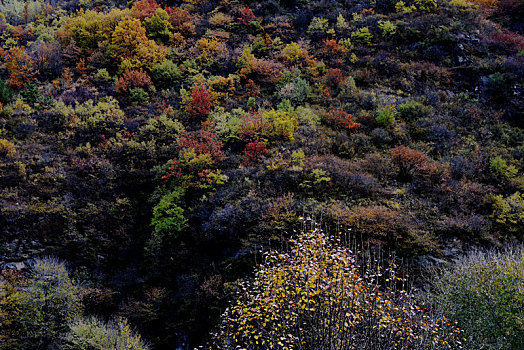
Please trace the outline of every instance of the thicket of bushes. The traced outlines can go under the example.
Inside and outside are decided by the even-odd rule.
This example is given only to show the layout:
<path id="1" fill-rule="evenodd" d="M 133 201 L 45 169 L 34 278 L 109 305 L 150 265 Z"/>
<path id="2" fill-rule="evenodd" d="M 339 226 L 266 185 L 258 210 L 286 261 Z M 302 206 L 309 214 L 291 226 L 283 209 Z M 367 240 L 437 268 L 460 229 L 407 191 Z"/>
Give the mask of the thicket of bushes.
<path id="1" fill-rule="evenodd" d="M 117 1 L 81 0 L 59 1 L 6 1 L 0 3 L 0 270 L 15 268 L 35 257 L 51 255 L 68 262 L 73 277 L 89 287 L 89 296 L 82 295 L 83 319 L 68 311 L 44 331 L 10 313 L 1 332 L 3 339 L 15 339 L 24 332 L 43 344 L 69 333 L 74 315 L 80 344 L 83 333 L 102 338 L 128 332 L 122 317 L 155 349 L 201 346 L 231 301 L 229 286 L 251 274 L 262 252 L 288 242 L 301 228 L 301 216 L 319 220 L 327 232 L 356 231 L 364 245 L 381 247 L 413 262 L 454 259 L 471 247 L 500 246 L 523 239 L 524 205 L 523 111 L 524 51 L 522 2 L 510 0 L 296 1 L 161 0 Z M 29 271 L 7 277 L 8 285 L 25 296 L 24 283 L 34 283 Z M 1 301 L 18 306 L 15 297 Z"/>

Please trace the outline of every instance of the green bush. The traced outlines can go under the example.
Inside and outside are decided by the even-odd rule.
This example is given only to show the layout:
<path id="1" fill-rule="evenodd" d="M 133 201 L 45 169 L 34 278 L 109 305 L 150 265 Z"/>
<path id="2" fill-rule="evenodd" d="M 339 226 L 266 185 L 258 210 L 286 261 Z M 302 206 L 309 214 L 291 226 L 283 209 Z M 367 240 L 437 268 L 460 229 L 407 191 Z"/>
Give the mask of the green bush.
<path id="1" fill-rule="evenodd" d="M 263 112 L 263 119 L 267 121 L 268 125 L 267 135 L 269 140 L 277 140 L 281 139 L 286 140 L 293 140 L 293 136 L 295 132 L 298 125 L 298 117 L 293 113 L 288 113 L 288 112 L 273 110 L 266 111 Z"/>
<path id="2" fill-rule="evenodd" d="M 328 19 L 325 19 L 321 17 L 315 17 L 313 19 L 308 27 L 307 32 L 308 35 L 320 34 L 321 35 L 326 33 L 327 29 L 328 29 L 329 23 Z"/>
<path id="3" fill-rule="evenodd" d="M 228 142 L 234 142 L 240 139 L 239 135 L 239 131 L 241 127 L 243 122 L 241 116 L 246 114 L 245 110 L 239 109 L 235 109 L 230 113 L 225 111 L 223 107 L 217 107 L 211 112 L 209 116 L 209 120 L 215 125 L 215 129 L 218 135 L 223 141 Z"/>
<path id="4" fill-rule="evenodd" d="M 26 88 L 26 89 L 20 92 L 21 95 L 24 101 L 33 106 L 37 103 L 42 100 L 42 96 L 38 90 L 38 89 L 34 83 L 27 83 Z"/>
<path id="5" fill-rule="evenodd" d="M 315 126 L 320 124 L 322 117 L 319 112 L 313 109 L 308 106 L 300 106 L 296 108 L 295 112 L 298 117 L 300 125 Z"/>
<path id="6" fill-rule="evenodd" d="M 106 68 L 102 68 L 96 71 L 96 79 L 100 82 L 106 84 L 114 83 L 113 82 L 114 79 L 113 79 Z"/>
<path id="7" fill-rule="evenodd" d="M 339 13 L 339 14 L 337 17 L 336 26 L 335 24 L 336 29 L 340 32 L 342 32 L 348 29 L 349 28 L 349 24 L 341 13 Z"/>
<path id="8" fill-rule="evenodd" d="M 295 77 L 281 87 L 278 93 L 279 97 L 283 100 L 288 100 L 295 106 L 303 104 L 306 99 L 311 95 L 312 89 L 308 81 L 299 77 Z"/>
<path id="9" fill-rule="evenodd" d="M 493 251 L 486 252 L 480 251 L 473 251 L 462 257 L 451 265 L 438 272 L 433 278 L 433 288 L 429 296 L 430 301 L 437 311 L 450 320 L 456 322 L 458 327 L 462 329 L 467 342 L 466 349 L 498 349 L 519 350 L 524 348 L 524 247 L 520 246 L 499 252 Z"/>
<path id="10" fill-rule="evenodd" d="M 422 11 L 430 11 L 437 8 L 437 0 L 415 0 L 415 4 L 418 9 Z"/>
<path id="11" fill-rule="evenodd" d="M 401 118 L 406 121 L 412 121 L 417 120 L 425 116 L 431 112 L 431 108 L 427 106 L 420 102 L 414 101 L 408 101 L 404 103 L 397 106 L 397 109 Z"/>
<path id="12" fill-rule="evenodd" d="M 365 44 L 370 43 L 373 37 L 371 33 L 370 32 L 368 27 L 364 27 L 359 29 L 355 32 L 351 34 L 351 41 L 361 43 Z"/>
<path id="13" fill-rule="evenodd" d="M 5 349 L 18 349 L 22 350 L 41 349 L 47 349 L 58 340 L 61 335 L 67 330 L 68 323 L 81 314 L 81 302 L 79 290 L 70 278 L 64 263 L 52 258 L 38 258 L 28 280 L 22 281 L 10 287 L 0 282 L 0 298 L 2 309 L 2 323 L 0 338 L 5 345 Z"/>
<path id="14" fill-rule="evenodd" d="M 80 318 L 70 324 L 70 329 L 65 338 L 65 343 L 62 348 L 65 350 L 146 350 L 150 348 L 141 340 L 141 336 L 133 332 L 125 319 L 122 319 L 114 323 L 105 323 L 95 318 Z"/>
<path id="15" fill-rule="evenodd" d="M 390 126 L 394 124 L 396 119 L 397 114 L 398 114 L 396 109 L 395 106 L 387 105 L 388 106 L 383 106 L 379 107 L 376 118 L 376 121 L 379 125 L 384 126 Z"/>
<path id="16" fill-rule="evenodd" d="M 169 193 L 162 197 L 159 203 L 153 208 L 153 218 L 151 224 L 154 229 L 151 237 L 147 244 L 147 249 L 150 254 L 155 254 L 161 248 L 162 244 L 166 238 L 176 238 L 177 233 L 183 230 L 186 226 L 187 221 L 184 216 L 184 211 L 180 204 L 181 200 L 184 195 L 184 190 L 181 188 L 177 188 L 173 192 Z"/>
<path id="17" fill-rule="evenodd" d="M 158 43 L 162 43 L 166 44 L 171 40 L 173 27 L 169 21 L 169 15 L 164 9 L 159 8 L 155 10 L 155 15 L 149 18 L 144 18 L 144 25 L 146 29 L 148 38 L 154 40 Z"/>
<path id="18" fill-rule="evenodd" d="M 5 80 L 0 79 L 0 103 L 5 104 L 11 103 L 13 95 L 13 91 L 8 87 L 6 85 L 4 81 Z"/>
<path id="19" fill-rule="evenodd" d="M 81 104 L 77 104 L 73 109 L 67 108 L 58 112 L 65 115 L 66 119 L 70 120 L 69 127 L 77 130 L 77 136 L 83 137 L 88 141 L 97 140 L 103 133 L 106 137 L 110 137 L 123 128 L 125 119 L 125 114 L 120 108 L 117 100 L 112 97 L 100 99 L 95 105 L 94 100 L 89 100 Z"/>
<path id="20" fill-rule="evenodd" d="M 132 106 L 144 106 L 148 104 L 149 102 L 149 95 L 144 89 L 140 88 L 131 88 L 129 92 L 129 100 Z"/>
<path id="21" fill-rule="evenodd" d="M 386 37 L 387 36 L 395 34 L 397 29 L 397 26 L 388 20 L 386 21 L 382 20 L 378 20 L 378 25 L 382 32 L 382 35 Z"/>
<path id="22" fill-rule="evenodd" d="M 153 67 L 151 72 L 151 76 L 155 85 L 161 88 L 168 88 L 176 82 L 180 81 L 182 77 L 182 73 L 178 65 L 171 60 L 167 59 Z"/>
<path id="23" fill-rule="evenodd" d="M 156 155 L 159 157 L 171 157 L 176 147 L 180 134 L 182 134 L 184 130 L 183 126 L 179 121 L 164 114 L 163 114 L 155 118 L 151 118 L 139 129 L 138 136 L 140 140 L 144 142 L 153 141 L 156 147 Z"/>
<path id="24" fill-rule="evenodd" d="M 492 205 L 493 212 L 492 213 L 492 217 L 497 225 L 500 226 L 501 231 L 511 233 L 524 238 L 524 195 L 518 192 L 517 192 L 512 195 L 505 198 L 501 195 L 495 195 L 490 198 Z"/>
<path id="25" fill-rule="evenodd" d="M 508 165 L 505 159 L 499 156 L 490 159 L 489 170 L 491 175 L 500 181 L 508 181 L 514 179 L 518 173 L 518 169 L 512 165 Z"/>

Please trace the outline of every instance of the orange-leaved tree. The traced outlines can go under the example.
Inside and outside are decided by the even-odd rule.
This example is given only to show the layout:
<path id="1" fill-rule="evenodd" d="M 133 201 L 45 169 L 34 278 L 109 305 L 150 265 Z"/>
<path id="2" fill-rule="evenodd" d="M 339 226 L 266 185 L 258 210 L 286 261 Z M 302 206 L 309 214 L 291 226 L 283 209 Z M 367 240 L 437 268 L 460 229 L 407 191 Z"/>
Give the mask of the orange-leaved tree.
<path id="1" fill-rule="evenodd" d="M 33 62 L 31 58 L 27 53 L 24 47 L 15 47 L 11 48 L 7 54 L 4 66 L 9 71 L 9 77 L 7 81 L 7 85 L 11 88 L 18 90 L 23 89 L 26 85 L 34 76 L 37 72 L 33 68 Z"/>
<path id="2" fill-rule="evenodd" d="M 441 163 L 433 161 L 424 152 L 407 147 L 403 145 L 399 145 L 392 149 L 390 153 L 392 162 L 399 168 L 399 177 L 405 180 L 415 176 L 416 177 L 428 178 L 432 177 L 438 179 L 447 174 L 447 169 Z"/>
<path id="3" fill-rule="evenodd" d="M 130 89 L 135 88 L 141 88 L 145 90 L 149 90 L 153 84 L 148 74 L 142 69 L 136 70 L 126 70 L 123 74 L 118 80 L 116 87 L 116 91 L 123 94 L 128 93 Z"/>
<path id="4" fill-rule="evenodd" d="M 184 36 L 191 36 L 196 33 L 195 28 L 193 16 L 185 9 L 176 7 L 172 8 L 173 7 L 166 7 L 166 11 L 169 15 L 169 20 L 175 31 L 179 33 Z"/>
<path id="5" fill-rule="evenodd" d="M 325 112 L 323 116 L 323 121 L 330 126 L 336 130 L 349 130 L 349 131 L 357 129 L 361 124 L 354 121 L 352 115 L 345 112 L 344 110 L 331 107 L 331 109 Z"/>

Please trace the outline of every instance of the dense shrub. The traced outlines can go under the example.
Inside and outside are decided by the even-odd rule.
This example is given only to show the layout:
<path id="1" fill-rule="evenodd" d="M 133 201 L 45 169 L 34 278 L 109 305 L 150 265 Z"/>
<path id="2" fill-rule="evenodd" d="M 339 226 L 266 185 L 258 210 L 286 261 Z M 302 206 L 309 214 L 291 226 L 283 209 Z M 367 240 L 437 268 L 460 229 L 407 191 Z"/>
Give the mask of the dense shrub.
<path id="1" fill-rule="evenodd" d="M 184 190 L 182 188 L 178 188 L 171 192 L 161 198 L 159 203 L 153 208 L 153 218 L 151 224 L 153 227 L 153 232 L 151 237 L 147 244 L 148 253 L 154 255 L 159 251 L 163 244 L 164 240 L 169 239 L 177 239 L 177 234 L 185 228 L 187 221 L 184 216 L 184 210 L 180 207 L 180 203 L 184 194 Z"/>
<path id="2" fill-rule="evenodd" d="M 293 140 L 293 137 L 298 124 L 298 117 L 293 113 L 274 109 L 266 111 L 260 111 L 242 116 L 242 124 L 239 130 L 239 135 L 243 140 L 247 141 L 259 139 L 272 141 L 281 140 Z"/>
<path id="3" fill-rule="evenodd" d="M 13 0 L 5 0 L 0 5 L 0 11 L 4 16 L 8 23 L 15 25 L 23 23 L 28 23 L 33 20 L 37 17 L 37 15 L 42 12 L 44 5 L 40 1 L 34 0 L 27 1 Z"/>
<path id="4" fill-rule="evenodd" d="M 377 146 L 381 146 L 386 144 L 390 142 L 391 138 L 387 130 L 380 128 L 376 128 L 372 130 L 371 136 L 373 141 Z"/>
<path id="5" fill-rule="evenodd" d="M 0 103 L 5 104 L 7 104 L 11 102 L 13 94 L 13 91 L 5 84 L 4 80 L 0 79 Z"/>
<path id="6" fill-rule="evenodd" d="M 128 70 L 143 68 L 150 70 L 158 63 L 164 60 L 166 53 L 165 49 L 157 44 L 152 40 L 148 39 L 146 35 L 146 30 L 138 19 L 127 18 L 118 23 L 113 32 L 111 38 L 111 42 L 108 48 L 110 56 L 117 62 L 117 66 L 121 72 Z"/>
<path id="7" fill-rule="evenodd" d="M 125 319 L 121 319 L 115 322 L 109 323 L 105 323 L 95 318 L 81 318 L 76 320 L 69 325 L 70 329 L 65 337 L 64 345 L 61 346 L 65 350 L 122 350 L 126 349 L 133 350 L 146 350 L 150 348 L 141 340 L 141 336 L 133 332 Z"/>
<path id="8" fill-rule="evenodd" d="M 182 72 L 177 64 L 176 64 L 171 60 L 167 59 L 162 62 L 154 66 L 151 72 L 151 76 L 156 86 L 163 88 L 170 88 L 175 83 L 180 81 L 182 77 Z"/>
<path id="9" fill-rule="evenodd" d="M 397 106 L 397 110 L 398 110 L 400 118 L 406 121 L 413 121 L 425 117 L 431 110 L 429 107 L 420 102 L 414 101 L 408 101 L 404 103 Z"/>
<path id="10" fill-rule="evenodd" d="M 113 9 L 108 13 L 99 12 L 90 10 L 85 11 L 81 10 L 78 14 L 70 19 L 66 24 L 66 31 L 74 42 L 74 45 L 83 50 L 93 49 L 97 49 L 99 44 L 107 42 L 111 39 L 111 34 L 117 25 L 125 16 L 129 15 L 128 10 Z"/>
<path id="11" fill-rule="evenodd" d="M 499 156 L 490 159 L 489 165 L 489 170 L 492 176 L 498 181 L 508 181 L 516 177 L 518 173 L 518 169 L 515 166 L 507 164 L 506 160 Z"/>
<path id="12" fill-rule="evenodd" d="M 470 244 L 501 245 L 507 240 L 523 240 L 524 151 L 523 102 L 524 63 L 522 6 L 519 0 L 446 0 L 325 1 L 137 0 L 4 0 L 0 2 L 0 270 L 20 267 L 25 260 L 50 253 L 68 259 L 88 302 L 86 310 L 100 319 L 78 318 L 78 333 L 91 328 L 94 338 L 119 333 L 117 324 L 104 322 L 124 316 L 145 335 L 155 349 L 192 348 L 203 343 L 226 305 L 228 291 L 259 261 L 261 249 L 287 245 L 291 233 L 301 230 L 300 216 L 316 218 L 336 233 L 350 227 L 369 245 L 383 245 L 418 262 L 457 256 Z M 4 272 L 7 294 L 0 293 L 0 349 L 9 335 L 16 312 L 9 305 L 31 281 L 30 270 Z M 57 337 L 64 342 L 66 329 Z"/>
<path id="13" fill-rule="evenodd" d="M 493 211 L 492 216 L 496 224 L 500 226 L 501 231 L 505 233 L 510 233 L 520 237 L 524 237 L 524 196 L 518 192 L 504 198 L 502 195 L 494 195 L 488 198 L 491 203 Z"/>
<path id="14" fill-rule="evenodd" d="M 4 139 L 0 139 L 0 155 L 4 157 L 13 155 L 15 151 L 15 144 L 12 142 L 8 140 Z"/>
<path id="15" fill-rule="evenodd" d="M 53 258 L 35 259 L 34 267 L 27 281 L 22 281 L 10 286 L 1 281 L 1 292 L 2 312 L 8 321 L 1 329 L 4 343 L 7 349 L 38 349 L 47 348 L 57 341 L 62 333 L 66 331 L 69 323 L 80 314 L 82 306 L 80 292 L 71 279 L 64 263 Z"/>
<path id="16" fill-rule="evenodd" d="M 180 136 L 178 143 L 180 150 L 179 158 L 174 158 L 168 172 L 164 175 L 164 179 L 170 179 L 176 184 L 184 188 L 193 188 L 213 191 L 219 185 L 223 184 L 227 178 L 221 175 L 220 169 L 217 169 L 219 163 L 224 160 L 223 144 L 213 130 L 205 130 L 201 129 L 198 133 L 193 134 L 185 133 Z"/>
<path id="17" fill-rule="evenodd" d="M 211 111 L 211 101 L 208 93 L 206 89 L 202 88 L 195 88 L 192 92 L 191 98 L 191 102 L 187 108 L 188 112 L 193 116 L 201 119 L 207 117 Z"/>
<path id="18" fill-rule="evenodd" d="M 399 175 L 401 179 L 407 179 L 413 176 L 427 176 L 438 171 L 438 164 L 430 160 L 428 156 L 425 153 L 418 150 L 411 149 L 403 145 L 395 147 L 390 153 L 393 163 L 397 165 L 399 170 Z"/>
<path id="19" fill-rule="evenodd" d="M 120 108 L 117 100 L 111 97 L 100 99 L 97 103 L 90 99 L 82 103 L 77 103 L 73 108 L 60 101 L 49 111 L 53 114 L 52 123 L 61 129 L 66 127 L 74 136 L 71 140 L 76 143 L 95 142 L 99 142 L 106 137 L 109 138 L 116 135 L 116 133 L 124 128 L 125 118 L 125 114 Z"/>
<path id="20" fill-rule="evenodd" d="M 463 335 L 467 340 L 465 347 L 473 349 L 479 348 L 492 349 L 521 349 L 524 345 L 524 330 L 522 326 L 524 315 L 524 251 L 522 245 L 500 251 L 471 251 L 448 266 L 443 268 L 433 277 L 432 290 L 428 297 L 432 306 L 451 321 L 456 323 L 464 331 Z"/>

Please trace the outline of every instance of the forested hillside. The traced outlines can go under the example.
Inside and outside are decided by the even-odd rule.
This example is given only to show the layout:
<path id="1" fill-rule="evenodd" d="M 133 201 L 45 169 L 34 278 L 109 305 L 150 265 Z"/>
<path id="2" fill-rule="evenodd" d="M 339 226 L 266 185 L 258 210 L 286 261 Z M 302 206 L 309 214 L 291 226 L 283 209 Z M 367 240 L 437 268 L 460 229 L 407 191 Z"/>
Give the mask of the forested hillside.
<path id="1" fill-rule="evenodd" d="M 520 0 L 331 0 L 307 1 L 189 0 L 185 1 L 3 0 L 0 11 L 0 349 L 182 349 L 198 347 L 266 349 L 522 349 L 524 336 L 524 69 L 524 2 Z M 318 315 L 318 307 L 328 310 L 337 305 L 328 322 Z M 347 300 L 367 300 L 381 294 L 377 304 Z M 438 330 L 438 336 L 428 333 L 428 325 Z M 389 270 L 393 284 L 380 269 Z M 329 336 L 314 331 L 329 328 Z M 287 313 L 274 314 L 276 305 Z"/>

